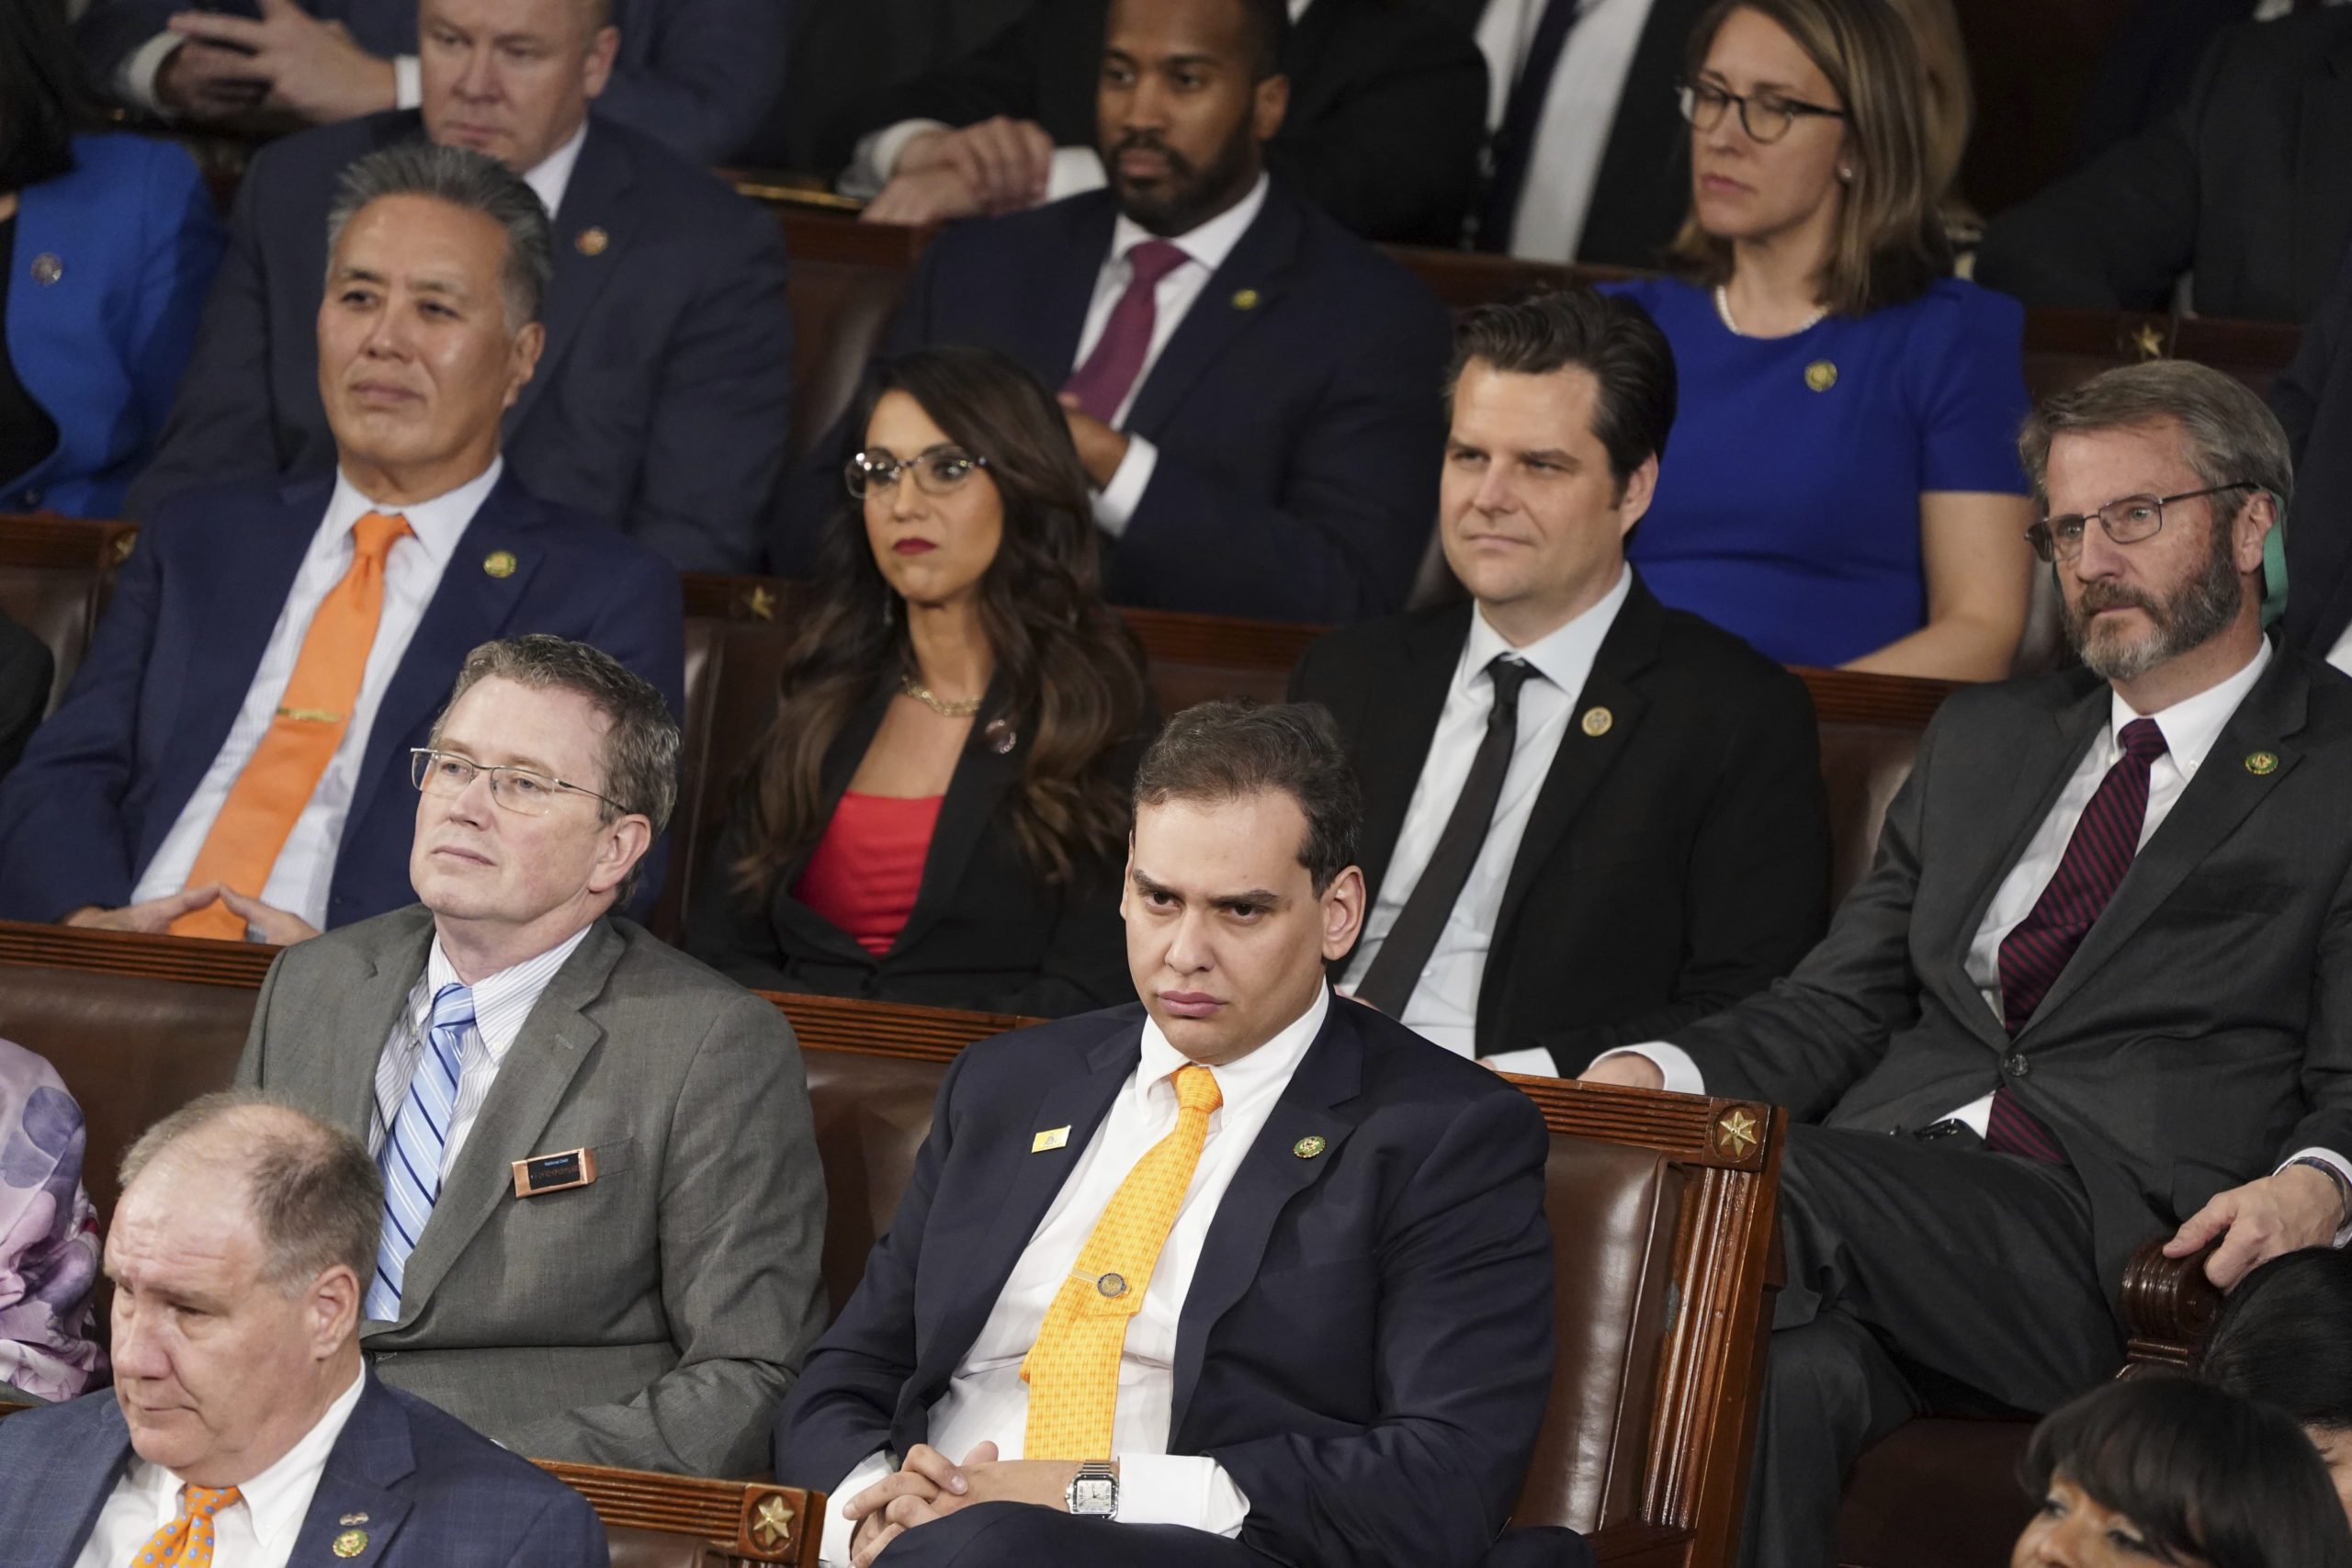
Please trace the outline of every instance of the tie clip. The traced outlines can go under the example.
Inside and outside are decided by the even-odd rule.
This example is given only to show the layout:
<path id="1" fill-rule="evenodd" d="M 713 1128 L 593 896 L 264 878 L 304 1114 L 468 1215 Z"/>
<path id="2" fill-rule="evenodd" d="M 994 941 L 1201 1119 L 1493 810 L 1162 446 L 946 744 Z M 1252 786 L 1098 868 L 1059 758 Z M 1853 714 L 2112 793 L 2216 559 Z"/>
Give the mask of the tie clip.
<path id="1" fill-rule="evenodd" d="M 1032 1154 L 1062 1148 L 1068 1144 L 1070 1127 L 1067 1124 L 1060 1127 L 1040 1132 L 1034 1136 L 1031 1150 Z"/>
<path id="2" fill-rule="evenodd" d="M 311 708 L 296 708 L 281 705 L 275 710 L 277 717 L 293 721 L 333 725 L 342 721 L 342 716 L 330 710 Z"/>
<path id="3" fill-rule="evenodd" d="M 515 1196 L 521 1199 L 591 1185 L 597 1178 L 593 1151 L 585 1147 L 565 1152 L 532 1157 L 512 1163 Z"/>

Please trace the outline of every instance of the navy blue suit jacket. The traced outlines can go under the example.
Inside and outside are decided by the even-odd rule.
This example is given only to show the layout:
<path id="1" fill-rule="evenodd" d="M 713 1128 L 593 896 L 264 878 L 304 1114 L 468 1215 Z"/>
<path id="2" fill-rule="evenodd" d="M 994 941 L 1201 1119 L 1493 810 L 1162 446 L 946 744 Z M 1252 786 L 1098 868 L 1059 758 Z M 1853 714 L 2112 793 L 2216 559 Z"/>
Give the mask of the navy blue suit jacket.
<path id="1" fill-rule="evenodd" d="M 1227 615 L 1323 622 L 1361 620 L 1401 608 L 1432 534 L 1444 424 L 1439 388 L 1452 345 L 1448 314 L 1425 285 L 1274 181 L 1261 212 L 1176 328 L 1139 389 L 1124 428 L 1157 445 L 1159 461 L 1134 516 L 1106 551 L 1106 589 L 1114 602 Z M 1030 211 L 950 227 L 928 247 L 884 343 L 884 358 L 937 344 L 979 344 L 1010 353 L 1051 389 L 1068 380 L 1116 218 L 1115 198 L 1100 190 Z M 804 562 L 816 529 L 841 497 L 840 466 L 863 438 L 843 421 L 793 487 L 778 565 Z"/>
<path id="2" fill-rule="evenodd" d="M 611 0 L 612 21 L 619 28 L 619 50 L 612 77 L 595 104 L 600 114 L 661 141 L 697 164 L 721 162 L 741 152 L 782 88 L 793 0 Z M 163 30 L 169 16 L 187 7 L 180 0 L 96 0 L 76 25 L 76 42 L 95 81 L 110 93 L 122 61 Z M 361 47 L 380 57 L 419 53 L 417 0 L 301 0 L 303 9 L 322 19 L 340 22 Z M 254 0 L 228 0 L 204 7 L 256 16 Z"/>
<path id="3" fill-rule="evenodd" d="M 292 1563 L 348 1563 L 353 1568 L 602 1568 L 608 1561 L 605 1531 L 584 1497 L 526 1461 L 508 1453 L 435 1406 L 364 1376 L 368 1383 L 330 1452 L 289 1560 Z M 0 1553 L 10 1568 L 72 1568 L 107 1497 L 133 1457 L 127 1426 L 113 1390 L 104 1390 L 66 1404 L 19 1412 L 0 1424 Z M 331 1544 L 355 1528 L 367 1537 L 357 1554 L 345 1557 Z M 345 1526 L 345 1516 L 365 1516 L 365 1525 Z"/>
<path id="4" fill-rule="evenodd" d="M 594 118 L 555 221 L 553 279 L 542 310 L 548 341 L 537 370 L 503 422 L 506 461 L 536 496 L 618 525 L 683 570 L 742 570 L 756 563 L 760 529 L 780 473 L 790 404 L 792 326 L 785 299 L 786 257 L 776 220 L 710 175 L 635 131 Z M 145 522 L 175 492 L 228 479 L 328 469 L 335 449 L 319 392 L 315 322 L 327 264 L 326 214 L 338 176 L 354 159 L 420 134 L 420 116 L 395 112 L 320 129 L 275 143 L 257 155 L 239 188 L 228 254 L 204 315 L 197 350 L 154 461 L 130 490 L 129 513 Z"/>
<path id="5" fill-rule="evenodd" d="M 1548 1137 L 1534 1104 L 1501 1079 L 1356 1003 L 1337 999 L 1219 1204 L 1180 1317 L 1169 1452 L 1213 1457 L 1250 1502 L 1240 1540 L 1281 1562 L 1446 1568 L 1478 1562 L 1504 1529 L 1544 1415 L 1554 1359 L 1551 1246 L 1543 1206 Z M 948 1068 L 908 1190 L 857 1291 L 810 1357 L 778 1423 L 776 1476 L 829 1490 L 876 1450 L 902 1454 L 927 1438 L 927 1415 L 983 1325 L 1017 1258 L 1138 1059 L 1144 1010 L 1135 1003 L 1017 1032 L 967 1048 Z M 1035 1134 L 1068 1125 L 1065 1145 L 1035 1153 Z M 1319 1155 L 1295 1152 L 1307 1137 L 1325 1140 Z"/>
<path id="6" fill-rule="evenodd" d="M 82 905 L 121 906 L 211 764 L 242 705 L 300 561 L 332 493 L 331 478 L 252 483 L 192 493 L 169 505 L 140 536 L 66 698 L 0 785 L 0 917 L 51 921 Z M 371 728 L 332 880 L 327 925 L 344 925 L 414 902 L 408 867 L 415 809 L 408 750 L 424 744 L 468 651 L 485 640 L 539 631 L 594 643 L 655 684 L 677 713 L 683 709 L 683 606 L 677 577 L 650 551 L 529 495 L 509 471 L 492 491 L 462 536 L 397 671 Z M 502 549 L 515 558 L 511 576 L 492 577 L 481 563 Z M 643 879 L 658 887 L 658 864 Z"/>

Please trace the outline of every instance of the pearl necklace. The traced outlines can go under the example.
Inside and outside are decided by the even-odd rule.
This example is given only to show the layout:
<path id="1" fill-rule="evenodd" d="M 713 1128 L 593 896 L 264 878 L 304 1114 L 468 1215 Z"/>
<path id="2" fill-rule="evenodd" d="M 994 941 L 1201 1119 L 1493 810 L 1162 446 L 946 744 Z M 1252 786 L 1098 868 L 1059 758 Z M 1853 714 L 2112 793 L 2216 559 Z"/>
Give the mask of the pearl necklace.
<path id="1" fill-rule="evenodd" d="M 1736 323 L 1730 307 L 1726 285 L 1719 284 L 1713 288 L 1713 301 L 1722 322 L 1735 336 L 1747 336 Z M 1824 320 L 1829 312 L 1826 307 L 1817 307 L 1810 317 L 1788 336 L 1793 336 L 1807 331 Z"/>

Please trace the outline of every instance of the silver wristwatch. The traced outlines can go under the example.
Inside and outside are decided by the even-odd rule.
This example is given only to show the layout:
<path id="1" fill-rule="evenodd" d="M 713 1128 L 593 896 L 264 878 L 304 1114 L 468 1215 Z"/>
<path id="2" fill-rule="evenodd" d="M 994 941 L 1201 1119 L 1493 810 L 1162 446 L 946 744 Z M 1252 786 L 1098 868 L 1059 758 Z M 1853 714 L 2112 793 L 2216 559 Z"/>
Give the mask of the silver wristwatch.
<path id="1" fill-rule="evenodd" d="M 1066 1489 L 1068 1510 L 1072 1516 L 1107 1518 L 1116 1518 L 1119 1483 L 1116 1469 L 1107 1461 L 1087 1461 L 1082 1463 Z"/>

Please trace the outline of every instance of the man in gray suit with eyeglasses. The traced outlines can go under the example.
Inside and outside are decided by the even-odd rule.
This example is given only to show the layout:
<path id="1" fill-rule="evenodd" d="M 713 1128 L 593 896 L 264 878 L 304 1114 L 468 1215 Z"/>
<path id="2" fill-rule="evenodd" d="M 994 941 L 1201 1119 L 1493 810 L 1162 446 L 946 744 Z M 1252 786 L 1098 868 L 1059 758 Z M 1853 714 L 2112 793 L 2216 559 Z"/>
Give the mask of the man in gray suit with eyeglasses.
<path id="1" fill-rule="evenodd" d="M 678 728 L 654 688 L 593 647 L 536 635 L 475 649 L 413 773 L 420 790 L 410 871 L 422 905 L 341 929 L 283 953 L 266 978 L 236 1079 L 365 1136 L 386 1182 L 385 1215 L 361 1339 L 379 1374 L 527 1456 L 729 1477 L 762 1468 L 770 1423 L 824 1316 L 820 1268 L 825 1197 L 802 1065 L 790 1027 L 770 1005 L 615 916 L 675 799 Z"/>

